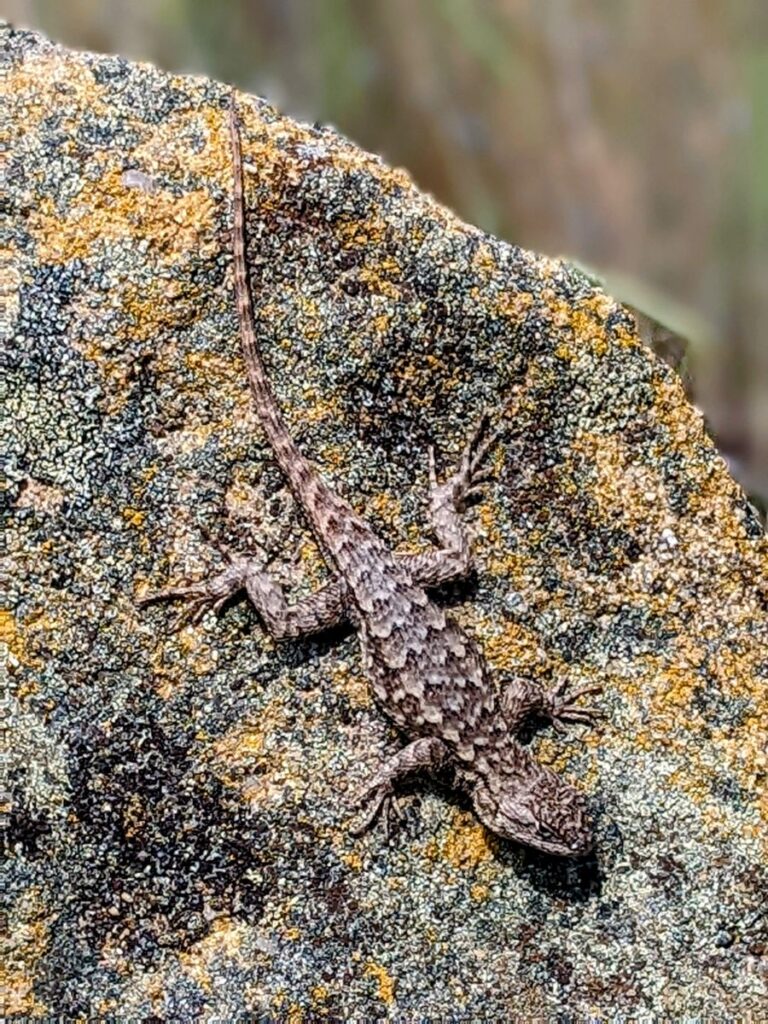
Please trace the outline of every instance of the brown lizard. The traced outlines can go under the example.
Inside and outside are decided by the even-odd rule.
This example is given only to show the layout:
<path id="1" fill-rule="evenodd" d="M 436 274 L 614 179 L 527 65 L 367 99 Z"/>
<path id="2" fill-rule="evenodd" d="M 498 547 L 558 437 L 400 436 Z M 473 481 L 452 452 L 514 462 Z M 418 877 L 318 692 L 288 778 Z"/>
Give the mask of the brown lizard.
<path id="1" fill-rule="evenodd" d="M 534 758 L 515 736 L 530 714 L 546 715 L 560 729 L 564 722 L 592 723 L 594 710 L 574 704 L 577 698 L 600 689 L 589 688 L 567 695 L 563 683 L 547 693 L 524 678 L 513 679 L 499 698 L 475 642 L 431 599 L 427 591 L 469 572 L 472 564 L 470 541 L 460 515 L 469 499 L 476 495 L 491 475 L 482 467 L 497 437 L 489 433 L 489 417 L 485 414 L 465 449 L 457 470 L 443 483 L 438 482 L 433 449 L 429 454 L 431 521 L 440 549 L 417 555 L 397 555 L 325 481 L 294 444 L 278 408 L 257 343 L 247 273 L 242 159 L 238 123 L 233 105 L 230 118 L 234 181 L 234 255 L 235 285 L 242 349 L 258 416 L 279 465 L 333 573 L 332 583 L 290 607 L 279 584 L 253 558 L 229 556 L 229 566 L 212 579 L 151 594 L 144 602 L 175 598 L 189 599 L 191 618 L 196 621 L 210 608 L 217 610 L 235 593 L 244 588 L 268 633 L 277 640 L 319 632 L 349 620 L 356 628 L 361 643 L 364 668 L 379 706 L 410 742 L 381 766 L 364 790 L 360 803 L 368 808 L 357 831 L 363 831 L 383 809 L 387 823 L 397 781 L 418 771 L 452 772 L 452 784 L 469 794 L 478 818 L 495 833 L 551 854 L 582 855 L 593 845 L 584 798 L 580 792 Z"/>

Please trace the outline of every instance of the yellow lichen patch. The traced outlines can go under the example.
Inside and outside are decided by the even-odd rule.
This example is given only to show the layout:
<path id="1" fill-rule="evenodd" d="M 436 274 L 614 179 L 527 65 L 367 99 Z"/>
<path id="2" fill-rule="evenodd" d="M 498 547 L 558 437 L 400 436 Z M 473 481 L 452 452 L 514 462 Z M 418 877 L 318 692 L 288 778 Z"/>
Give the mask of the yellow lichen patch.
<path id="1" fill-rule="evenodd" d="M 323 466 L 334 472 L 342 472 L 347 469 L 349 464 L 346 450 L 337 444 L 326 444 L 321 446 L 319 453 L 319 461 L 322 461 Z"/>
<path id="2" fill-rule="evenodd" d="M 74 152 L 76 147 L 75 138 L 76 119 L 80 117 L 82 111 L 90 108 L 94 98 L 94 80 L 92 72 L 84 63 L 72 60 L 62 52 L 31 54 L 24 62 L 8 70 L 8 79 L 4 83 L 4 98 L 9 99 L 12 112 L 7 121 L 19 133 L 31 136 L 39 130 L 40 122 L 55 110 L 63 115 L 60 131 L 72 131 L 67 151 Z"/>
<path id="3" fill-rule="evenodd" d="M 217 775 L 226 785 L 238 785 L 242 770 L 256 767 L 262 762 L 265 745 L 265 732 L 261 725 L 267 719 L 277 719 L 282 722 L 282 709 L 279 715 L 274 707 L 270 707 L 264 715 L 260 716 L 260 727 L 243 723 L 239 724 L 225 734 L 213 744 L 210 754 Z"/>
<path id="4" fill-rule="evenodd" d="M 536 758 L 559 774 L 566 774 L 573 755 L 573 748 L 563 743 L 562 737 L 543 734 L 537 738 L 535 745 Z"/>
<path id="5" fill-rule="evenodd" d="M 123 518 L 132 526 L 137 527 L 141 527 L 143 524 L 146 517 L 146 513 L 140 510 L 135 509 L 131 507 L 125 507 L 122 511 Z"/>
<path id="6" fill-rule="evenodd" d="M 368 961 L 365 965 L 365 972 L 376 979 L 378 998 L 387 1005 L 391 1005 L 394 1001 L 394 981 L 384 966 L 372 961 Z"/>
<path id="7" fill-rule="evenodd" d="M 350 220 L 341 220 L 335 227 L 336 237 L 345 249 L 360 249 L 367 255 L 372 252 L 380 250 L 386 238 L 388 227 L 382 216 L 373 216 L 365 220 L 354 219 Z M 393 276 L 400 276 L 400 268 L 394 259 L 384 259 L 380 265 L 382 273 L 389 273 Z"/>
<path id="8" fill-rule="evenodd" d="M 211 971 L 215 966 L 217 975 L 223 968 L 217 961 L 231 962 L 239 959 L 239 955 L 247 933 L 246 925 L 241 922 L 236 922 L 226 916 L 215 919 L 210 932 L 188 951 L 179 954 L 179 961 L 182 968 L 205 993 L 212 992 Z"/>
<path id="9" fill-rule="evenodd" d="M 656 422 L 663 423 L 667 430 L 667 443 L 675 448 L 689 451 L 706 439 L 703 418 L 700 413 L 688 404 L 682 381 L 676 374 L 666 373 L 656 375 L 652 383 L 655 399 L 651 414 Z M 691 464 L 690 471 L 695 468 Z"/>
<path id="10" fill-rule="evenodd" d="M 115 300 L 120 302 L 124 316 L 115 333 L 118 337 L 124 337 L 135 343 L 150 341 L 155 345 L 157 339 L 176 329 L 187 327 L 200 317 L 206 301 L 201 290 L 188 282 L 181 276 L 174 280 L 165 280 L 161 275 L 149 282 L 136 283 L 127 279 L 119 292 L 115 292 Z M 155 367 L 161 372 L 161 364 L 158 360 Z"/>
<path id="11" fill-rule="evenodd" d="M 604 356 L 612 343 L 606 325 L 607 316 L 615 309 L 615 302 L 600 292 L 572 305 L 552 293 L 552 300 L 548 303 L 552 324 L 561 332 L 568 329 L 572 332 L 572 340 L 567 338 L 560 342 L 556 351 L 559 358 L 571 361 L 587 351 L 593 356 Z"/>
<path id="12" fill-rule="evenodd" d="M 37 260 L 46 263 L 66 263 L 78 258 L 85 260 L 106 243 L 117 241 L 143 242 L 147 248 L 145 259 L 150 251 L 177 263 L 186 252 L 199 252 L 204 240 L 211 237 L 215 218 L 215 206 L 207 191 L 200 189 L 177 195 L 166 189 L 150 191 L 125 186 L 120 167 L 105 167 L 102 174 L 95 182 L 84 178 L 80 192 L 74 198 L 68 215 L 62 217 L 49 197 L 44 196 L 28 220 L 29 230 L 38 243 Z"/>
<path id="13" fill-rule="evenodd" d="M 259 179 L 271 182 L 270 197 L 263 197 L 262 208 L 266 212 L 280 207 L 286 192 L 300 188 L 307 170 L 302 153 L 319 146 L 318 140 L 311 127 L 281 118 L 266 120 L 248 96 L 238 103 L 244 159 L 247 173 L 250 167 L 256 167 Z M 337 173 L 364 171 L 379 180 L 385 190 L 413 188 L 409 176 L 402 170 L 389 168 L 377 158 L 342 140 L 335 140 L 332 155 L 332 166 Z M 445 220 L 446 213 L 435 203 L 435 216 Z M 330 163 L 331 153 L 327 155 Z"/>
<path id="14" fill-rule="evenodd" d="M 368 504 L 368 510 L 370 515 L 376 516 L 388 524 L 392 525 L 400 519 L 402 511 L 402 503 L 400 499 L 389 493 L 383 491 L 373 497 Z"/>
<path id="15" fill-rule="evenodd" d="M 357 275 L 357 279 L 369 286 L 371 292 L 385 296 L 394 301 L 399 301 L 401 294 L 401 289 L 377 269 L 370 267 L 365 267 L 360 269 Z"/>
<path id="16" fill-rule="evenodd" d="M 478 524 L 478 534 L 482 536 L 486 545 L 492 550 L 497 551 L 504 549 L 503 539 L 498 526 L 497 512 L 489 502 L 483 502 L 476 507 L 475 514 Z"/>
<path id="17" fill-rule="evenodd" d="M 352 706 L 358 708 L 371 707 L 372 699 L 369 682 L 363 674 L 353 671 L 347 663 L 339 661 L 329 669 L 330 677 L 330 684 L 336 692 L 344 693 Z"/>
<path id="18" fill-rule="evenodd" d="M 523 292 L 505 291 L 496 296 L 490 304 L 490 312 L 503 317 L 515 325 L 521 322 L 526 312 L 533 302 L 533 296 L 529 293 Z"/>
<path id="19" fill-rule="evenodd" d="M 44 917 L 40 891 L 35 888 L 24 893 L 10 911 L 9 929 L 0 943 L 0 990 L 2 994 L 3 1018 L 15 1016 L 31 1019 L 46 1016 L 47 1008 L 35 997 L 34 986 L 37 963 L 46 951 L 49 943 L 49 930 L 47 921 Z"/>
<path id="20" fill-rule="evenodd" d="M 519 551 L 514 549 L 507 550 L 490 545 L 488 553 L 483 552 L 484 558 L 484 565 L 489 574 L 506 579 L 513 583 L 523 581 L 526 577 L 526 571 L 531 567 L 531 558 Z"/>
<path id="21" fill-rule="evenodd" d="M 339 855 L 341 860 L 349 867 L 353 870 L 358 871 L 362 870 L 363 863 L 362 858 L 359 853 L 353 852 L 346 852 Z"/>
<path id="22" fill-rule="evenodd" d="M 24 663 L 25 645 L 24 639 L 20 631 L 15 617 L 12 612 L 6 609 L 0 609 L 0 643 L 6 646 L 10 655 L 19 663 Z"/>
<path id="23" fill-rule="evenodd" d="M 593 481 L 589 492 L 604 516 L 615 520 L 617 512 L 622 512 L 627 523 L 643 524 L 646 530 L 652 526 L 658 533 L 664 526 L 671 525 L 675 518 L 669 510 L 666 488 L 659 473 L 639 460 L 626 441 L 618 435 L 598 435 L 583 431 L 576 436 L 571 447 L 571 461 L 580 460 L 588 468 Z"/>
<path id="24" fill-rule="evenodd" d="M 62 618 L 52 614 L 51 610 L 38 609 L 30 613 L 23 622 L 23 634 L 15 619 L 8 611 L 2 612 L 3 616 L 9 616 L 14 630 L 19 629 L 18 633 L 11 633 L 11 624 L 5 619 L 6 636 L 10 638 L 13 645 L 11 649 L 12 653 L 18 652 L 17 656 L 20 663 L 32 668 L 36 668 L 43 664 L 50 650 L 51 638 L 57 635 L 62 626 Z M 45 653 L 40 656 L 40 649 Z"/>
<path id="25" fill-rule="evenodd" d="M 236 518 L 257 521 L 264 510 L 265 499 L 262 489 L 245 478 L 246 468 L 238 465 L 233 471 L 232 480 L 225 494 L 224 501 L 227 512 Z"/>
<path id="26" fill-rule="evenodd" d="M 701 678 L 692 666 L 685 664 L 673 664 L 665 667 L 664 671 L 658 675 L 651 699 L 651 710 L 656 722 L 665 717 L 669 723 L 670 731 L 680 731 L 681 713 L 689 708 L 691 698 L 697 688 L 701 686 Z"/>
<path id="27" fill-rule="evenodd" d="M 312 589 L 316 589 L 328 582 L 328 572 L 326 564 L 321 552 L 316 543 L 308 539 L 299 546 L 299 562 L 308 583 L 312 585 Z"/>
<path id="28" fill-rule="evenodd" d="M 472 267 L 485 278 L 494 274 L 498 268 L 498 261 L 493 249 L 487 243 L 481 242 L 476 248 L 472 258 Z"/>
<path id="29" fill-rule="evenodd" d="M 466 871 L 474 869 L 483 862 L 492 858 L 493 851 L 487 830 L 479 823 L 473 814 L 467 811 L 454 809 L 451 827 L 442 845 L 442 855 L 454 868 Z"/>
<path id="30" fill-rule="evenodd" d="M 542 645 L 540 637 L 534 632 L 515 622 L 497 623 L 495 618 L 493 624 L 489 623 L 488 636 L 484 640 L 484 648 L 486 659 L 495 672 L 513 672 L 521 675 L 534 676 L 548 668 L 550 661 Z"/>
<path id="31" fill-rule="evenodd" d="M 199 676 L 205 676 L 214 669 L 215 665 L 209 646 L 204 640 L 196 627 L 186 627 L 168 638 L 165 645 L 156 645 L 150 653 L 151 684 L 156 693 L 164 700 L 169 700 L 181 687 L 188 686 L 190 671 Z M 183 658 L 184 670 L 180 676 L 177 667 L 166 664 L 166 645 L 178 649 Z M 141 587 L 136 597 L 144 597 L 150 588 Z"/>
<path id="32" fill-rule="evenodd" d="M 188 352 L 183 360 L 190 371 L 202 378 L 202 382 L 208 387 L 219 389 L 223 386 L 235 382 L 239 385 L 241 378 L 240 372 L 233 364 L 231 360 L 226 359 L 215 353 L 202 351 Z"/>
<path id="33" fill-rule="evenodd" d="M 302 418 L 308 423 L 317 423 L 330 420 L 335 421 L 340 419 L 342 414 L 342 405 L 338 396 L 320 396 L 312 391 L 310 404 L 304 406 L 302 410 Z"/>
<path id="34" fill-rule="evenodd" d="M 678 767 L 665 778 L 665 785 L 684 793 L 714 823 L 721 813 L 721 800 L 715 793 L 724 776 L 730 778 L 747 794 L 751 794 L 754 810 L 768 825 L 768 808 L 761 798 L 764 774 L 768 761 L 765 750 L 765 736 L 768 729 L 768 703 L 758 682 L 758 666 L 764 658 L 760 643 L 750 637 L 746 641 L 746 650 L 737 655 L 725 643 L 715 657 L 705 655 L 705 647 L 684 635 L 667 657 L 646 656 L 637 677 L 646 683 L 642 690 L 632 681 L 615 680 L 614 685 L 628 693 L 635 703 L 641 698 L 651 711 L 645 717 L 645 725 L 632 738 L 633 748 L 651 752 L 662 750 L 679 761 Z M 755 711 L 742 721 L 737 732 L 730 728 L 713 728 L 709 719 L 694 702 L 694 696 L 703 691 L 728 697 L 748 697 Z M 692 763 L 689 735 L 706 735 L 707 743 Z M 714 686 L 708 678 L 713 674 L 719 679 Z M 706 677 L 697 670 L 704 665 L 708 671 Z"/>
<path id="35" fill-rule="evenodd" d="M 321 1013 L 325 1012 L 325 1007 L 330 995 L 328 988 L 322 984 L 317 984 L 311 990 L 310 995 L 313 1007 L 317 1011 Z"/>
<path id="36" fill-rule="evenodd" d="M 145 819 L 144 804 L 140 796 L 134 793 L 130 798 L 123 810 L 123 829 L 126 836 L 131 837 L 140 832 L 144 825 Z"/>
<path id="37" fill-rule="evenodd" d="M 481 903 L 488 901 L 490 893 L 488 886 L 477 882 L 470 887 L 470 898 L 476 902 Z"/>
<path id="38" fill-rule="evenodd" d="M 388 332 L 392 318 L 392 313 L 386 312 L 374 316 L 370 322 L 371 329 L 378 335 L 383 335 Z"/>
<path id="39" fill-rule="evenodd" d="M 272 736 L 286 724 L 286 712 L 281 702 L 273 699 L 260 714 L 257 723 L 245 721 L 235 726 L 206 750 L 205 756 L 210 762 L 214 773 L 226 785 L 236 790 L 243 801 L 253 807 L 265 806 L 285 800 L 288 786 L 296 783 L 296 766 L 300 763 L 294 745 L 272 742 Z"/>

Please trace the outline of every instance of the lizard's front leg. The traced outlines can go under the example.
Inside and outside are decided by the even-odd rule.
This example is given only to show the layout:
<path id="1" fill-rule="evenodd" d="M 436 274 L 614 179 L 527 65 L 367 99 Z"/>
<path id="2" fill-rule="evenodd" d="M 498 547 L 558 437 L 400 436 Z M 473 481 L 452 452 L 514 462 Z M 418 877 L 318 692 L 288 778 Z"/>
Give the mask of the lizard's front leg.
<path id="1" fill-rule="evenodd" d="M 414 741 L 387 760 L 381 767 L 355 801 L 356 805 L 370 804 L 368 809 L 357 824 L 352 830 L 353 834 L 360 834 L 370 826 L 381 812 L 384 816 L 385 826 L 388 832 L 390 811 L 396 807 L 394 796 L 394 786 L 400 780 L 420 771 L 436 772 L 445 765 L 451 755 L 448 748 L 440 739 L 429 737 Z"/>
<path id="2" fill-rule="evenodd" d="M 598 713 L 595 708 L 574 703 L 581 697 L 600 693 L 602 688 L 598 686 L 586 687 L 570 693 L 567 692 L 568 680 L 563 680 L 550 689 L 545 690 L 522 677 L 516 677 L 508 683 L 501 700 L 502 711 L 510 730 L 515 733 L 529 717 L 538 716 L 550 720 L 558 732 L 565 732 L 565 723 L 581 723 L 593 726 Z"/>
<path id="3" fill-rule="evenodd" d="M 481 493 L 484 485 L 490 480 L 492 473 L 485 463 L 492 448 L 499 438 L 499 431 L 490 432 L 490 416 L 485 413 L 466 445 L 457 469 L 442 483 L 438 482 L 433 447 L 429 451 L 430 506 L 432 528 L 440 544 L 440 549 L 410 557 L 409 567 L 412 571 L 414 582 L 421 586 L 436 586 L 467 575 L 472 567 L 471 535 L 461 516 L 469 499 Z"/>
<path id="4" fill-rule="evenodd" d="M 230 556 L 227 568 L 211 578 L 184 586 L 171 588 L 150 594 L 138 600 L 141 605 L 167 600 L 181 599 L 189 603 L 177 622 L 177 627 L 185 621 L 197 623 L 209 609 L 216 612 L 234 595 L 244 588 L 271 638 L 279 640 L 318 633 L 341 624 L 347 620 L 348 610 L 345 589 L 339 580 L 334 580 L 316 592 L 293 605 L 289 605 L 280 584 L 266 572 L 257 560 L 243 556 Z"/>

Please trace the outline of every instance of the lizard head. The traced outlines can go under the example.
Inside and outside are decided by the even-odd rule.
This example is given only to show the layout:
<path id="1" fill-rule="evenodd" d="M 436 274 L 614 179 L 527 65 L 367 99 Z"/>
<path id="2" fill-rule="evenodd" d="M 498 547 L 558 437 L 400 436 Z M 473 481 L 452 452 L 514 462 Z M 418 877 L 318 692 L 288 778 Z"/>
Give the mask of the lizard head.
<path id="1" fill-rule="evenodd" d="M 481 822 L 498 835 L 547 853 L 562 856 L 582 856 L 592 849 L 592 835 L 585 797 L 580 792 L 547 768 L 537 765 L 535 770 L 524 777 L 506 776 L 476 780 L 472 795 L 475 810 Z"/>

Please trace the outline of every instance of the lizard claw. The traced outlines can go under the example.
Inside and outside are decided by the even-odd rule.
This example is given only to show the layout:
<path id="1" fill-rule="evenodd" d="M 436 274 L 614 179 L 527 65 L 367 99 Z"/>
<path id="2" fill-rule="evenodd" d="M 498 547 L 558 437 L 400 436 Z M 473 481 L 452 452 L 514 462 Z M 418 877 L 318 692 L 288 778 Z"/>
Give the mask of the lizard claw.
<path id="1" fill-rule="evenodd" d="M 374 783 L 366 787 L 353 801 L 353 806 L 360 806 L 370 801 L 369 807 L 349 830 L 354 835 L 360 835 L 369 829 L 380 815 L 384 821 L 385 838 L 389 839 L 392 816 L 402 821 L 403 813 L 398 800 L 390 784 L 378 784 Z"/>
<path id="2" fill-rule="evenodd" d="M 176 632 L 184 626 L 198 624 L 209 609 L 217 614 L 228 599 L 244 586 L 243 574 L 235 559 L 230 557 L 230 564 L 225 570 L 208 580 L 204 580 L 181 587 L 172 587 L 144 595 L 136 599 L 138 606 L 174 600 L 185 601 L 186 605 L 174 621 L 171 631 Z"/>
<path id="3" fill-rule="evenodd" d="M 595 707 L 576 704 L 581 697 L 602 693 L 602 687 L 598 685 L 588 686 L 567 694 L 568 680 L 562 680 L 545 695 L 544 712 L 558 732 L 565 732 L 565 723 L 572 723 L 585 724 L 590 726 L 594 725 L 601 712 Z"/>
<path id="4" fill-rule="evenodd" d="M 488 455 L 502 435 L 503 427 L 490 431 L 491 421 L 489 412 L 485 410 L 465 447 L 457 469 L 442 485 L 438 484 L 435 469 L 434 448 L 429 449 L 429 468 L 430 484 L 434 495 L 450 495 L 450 499 L 457 509 L 461 509 L 467 500 L 481 494 L 483 487 L 493 478 L 493 471 L 488 467 L 482 468 Z"/>

